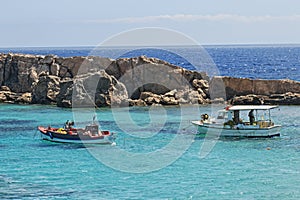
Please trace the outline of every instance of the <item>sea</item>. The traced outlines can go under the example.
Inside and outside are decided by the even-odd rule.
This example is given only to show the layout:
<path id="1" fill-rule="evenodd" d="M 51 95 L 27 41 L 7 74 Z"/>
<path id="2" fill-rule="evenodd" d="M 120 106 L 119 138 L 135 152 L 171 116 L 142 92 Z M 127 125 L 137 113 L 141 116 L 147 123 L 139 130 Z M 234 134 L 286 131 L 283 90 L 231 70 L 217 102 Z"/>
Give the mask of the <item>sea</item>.
<path id="1" fill-rule="evenodd" d="M 191 125 L 191 120 L 198 120 L 201 113 L 212 114 L 219 109 L 223 109 L 223 105 L 176 106 L 129 107 L 119 108 L 59 108 L 53 105 L 26 105 L 0 104 L 0 199 L 250 199 L 300 199 L 300 117 L 299 106 L 281 106 L 271 111 L 274 122 L 282 125 L 280 137 L 260 139 L 224 138 L 211 138 L 197 135 L 196 127 Z M 54 54 L 62 57 L 97 55 L 113 58 L 143 56 L 159 58 L 191 70 L 205 70 L 203 63 L 213 69 L 207 74 L 249 78 L 274 79 L 288 79 L 300 81 L 300 45 L 221 45 L 219 46 L 205 46 L 200 48 L 190 47 L 132 48 L 116 47 L 50 47 L 0 48 L 1 53 L 13 52 L 40 55 Z M 53 143 L 41 140 L 40 134 L 37 130 L 37 126 L 47 126 L 60 127 L 68 120 L 75 120 L 75 125 L 80 126 L 95 116 L 101 128 L 116 133 L 117 137 L 114 145 L 86 145 Z M 78 118 L 85 119 L 77 124 Z"/>

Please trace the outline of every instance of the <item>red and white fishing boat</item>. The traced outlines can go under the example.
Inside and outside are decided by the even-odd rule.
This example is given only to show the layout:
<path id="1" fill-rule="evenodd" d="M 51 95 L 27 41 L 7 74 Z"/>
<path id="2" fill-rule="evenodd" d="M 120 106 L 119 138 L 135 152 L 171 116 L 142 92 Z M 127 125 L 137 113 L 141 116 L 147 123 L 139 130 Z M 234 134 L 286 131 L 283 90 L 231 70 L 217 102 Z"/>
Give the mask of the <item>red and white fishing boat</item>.
<path id="1" fill-rule="evenodd" d="M 56 128 L 49 126 L 47 127 L 39 126 L 38 129 L 40 132 L 43 140 L 47 140 L 52 142 L 67 143 L 88 144 L 115 144 L 115 142 L 114 142 L 116 134 L 109 131 L 107 131 L 99 130 L 99 126 L 96 124 L 87 125 L 85 128 L 73 128 L 74 123 L 70 122 L 67 121 L 65 126 L 61 128 Z"/>

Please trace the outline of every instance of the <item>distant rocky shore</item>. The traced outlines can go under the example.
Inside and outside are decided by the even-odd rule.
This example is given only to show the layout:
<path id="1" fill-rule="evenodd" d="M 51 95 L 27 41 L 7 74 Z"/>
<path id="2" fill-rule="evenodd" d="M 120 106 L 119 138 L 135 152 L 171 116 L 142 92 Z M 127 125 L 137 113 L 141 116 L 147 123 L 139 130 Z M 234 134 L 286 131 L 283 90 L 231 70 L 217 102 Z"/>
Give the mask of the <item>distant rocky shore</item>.
<path id="1" fill-rule="evenodd" d="M 7 103 L 38 104 L 55 104 L 61 107 L 86 107 L 93 106 L 97 107 L 116 106 L 178 105 L 181 104 L 205 104 L 222 102 L 227 101 L 232 104 L 269 104 L 300 105 L 300 82 L 289 80 L 255 80 L 244 78 L 220 77 L 212 77 L 211 79 L 204 73 L 184 69 L 161 60 L 154 58 L 150 58 L 143 56 L 132 58 L 121 58 L 116 60 L 112 59 L 94 56 L 82 57 L 83 56 L 65 58 L 52 55 L 36 55 L 14 54 L 10 53 L 8 54 L 0 54 L 0 102 Z"/>

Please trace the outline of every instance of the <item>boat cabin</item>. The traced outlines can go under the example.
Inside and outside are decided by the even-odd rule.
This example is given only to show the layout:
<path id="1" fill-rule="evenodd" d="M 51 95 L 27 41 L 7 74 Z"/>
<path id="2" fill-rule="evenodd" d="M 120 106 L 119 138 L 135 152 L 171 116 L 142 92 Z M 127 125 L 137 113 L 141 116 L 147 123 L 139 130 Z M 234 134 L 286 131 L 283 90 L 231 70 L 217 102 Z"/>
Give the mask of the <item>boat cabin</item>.
<path id="1" fill-rule="evenodd" d="M 99 134 L 99 126 L 97 125 L 88 125 L 87 127 L 86 125 L 85 132 L 89 133 L 93 136 L 95 136 Z"/>
<path id="2" fill-rule="evenodd" d="M 257 126 L 261 128 L 266 127 L 273 126 L 274 124 L 271 118 L 271 114 L 270 110 L 278 107 L 276 106 L 264 105 L 239 105 L 235 106 L 229 106 L 224 109 L 219 111 L 215 120 L 215 123 L 224 123 L 224 127 L 226 125 L 231 126 L 236 125 L 240 125 Z"/>

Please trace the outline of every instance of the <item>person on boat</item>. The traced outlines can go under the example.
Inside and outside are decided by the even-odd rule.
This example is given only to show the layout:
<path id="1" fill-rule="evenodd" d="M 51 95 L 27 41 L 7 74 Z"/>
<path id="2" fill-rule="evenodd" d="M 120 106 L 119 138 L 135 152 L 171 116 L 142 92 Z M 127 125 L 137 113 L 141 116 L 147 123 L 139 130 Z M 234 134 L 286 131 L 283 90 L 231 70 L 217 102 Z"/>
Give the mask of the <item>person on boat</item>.
<path id="1" fill-rule="evenodd" d="M 72 129 L 74 125 L 74 122 L 72 121 L 70 122 L 69 123 L 69 129 Z"/>
<path id="2" fill-rule="evenodd" d="M 69 120 L 67 120 L 64 126 L 65 129 L 69 129 Z"/>
<path id="3" fill-rule="evenodd" d="M 201 117 L 201 122 L 207 121 L 209 119 L 209 115 L 207 114 L 202 114 Z"/>
<path id="4" fill-rule="evenodd" d="M 74 122 L 72 120 L 71 122 L 68 120 L 67 120 L 64 126 L 64 129 L 68 129 L 66 130 L 71 129 L 72 129 L 72 126 L 74 126 Z"/>
<path id="5" fill-rule="evenodd" d="M 254 113 L 253 114 L 254 110 L 251 110 L 248 115 L 249 117 L 250 125 L 253 125 L 255 120 Z"/>
<path id="6" fill-rule="evenodd" d="M 238 110 L 234 110 L 234 115 L 233 120 L 235 124 L 239 124 L 240 122 L 239 111 Z"/>

